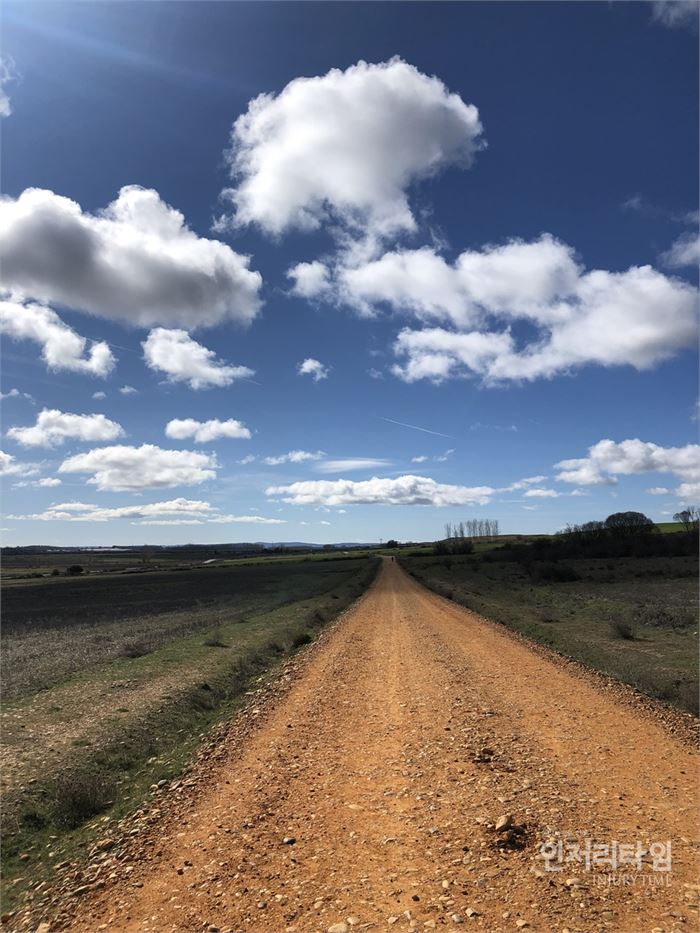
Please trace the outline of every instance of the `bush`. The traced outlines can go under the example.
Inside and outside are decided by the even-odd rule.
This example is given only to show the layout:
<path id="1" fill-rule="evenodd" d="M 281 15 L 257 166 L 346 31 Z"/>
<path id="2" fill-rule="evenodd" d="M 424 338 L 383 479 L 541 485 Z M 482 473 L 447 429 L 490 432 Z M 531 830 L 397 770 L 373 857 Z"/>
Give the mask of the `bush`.
<path id="1" fill-rule="evenodd" d="M 116 783 L 114 778 L 105 771 L 73 771 L 60 776 L 55 780 L 53 800 L 56 822 L 69 828 L 75 828 L 111 805 L 114 801 L 116 793 Z"/>
<path id="2" fill-rule="evenodd" d="M 677 608 L 668 608 L 658 605 L 648 605 L 641 608 L 637 615 L 637 620 L 640 624 L 653 627 L 664 628 L 682 628 L 694 623 L 695 619 L 691 614 Z"/>
<path id="3" fill-rule="evenodd" d="M 609 624 L 611 633 L 614 637 L 626 640 L 634 640 L 635 636 L 633 625 L 624 619 L 618 617 L 609 620 Z"/>
<path id="4" fill-rule="evenodd" d="M 295 637 L 292 643 L 292 648 L 296 649 L 309 644 L 312 642 L 312 638 L 309 633 L 305 632 L 300 634 Z"/>
<path id="5" fill-rule="evenodd" d="M 73 576 L 80 575 L 84 573 L 84 568 L 80 565 L 70 565 L 66 570 L 66 575 Z"/>
<path id="6" fill-rule="evenodd" d="M 142 641 L 131 641 L 129 642 L 125 642 L 121 649 L 120 654 L 122 657 L 132 659 L 138 658 L 146 655 L 153 649 L 144 642 Z"/>
<path id="7" fill-rule="evenodd" d="M 214 632 L 203 642 L 204 646 L 222 648 L 227 648 L 230 646 L 223 641 L 222 633 L 219 631 Z"/>
<path id="8" fill-rule="evenodd" d="M 555 563 L 544 562 L 532 564 L 530 569 L 531 577 L 535 582 L 572 582 L 580 579 L 580 575 L 570 565 L 562 563 Z"/>

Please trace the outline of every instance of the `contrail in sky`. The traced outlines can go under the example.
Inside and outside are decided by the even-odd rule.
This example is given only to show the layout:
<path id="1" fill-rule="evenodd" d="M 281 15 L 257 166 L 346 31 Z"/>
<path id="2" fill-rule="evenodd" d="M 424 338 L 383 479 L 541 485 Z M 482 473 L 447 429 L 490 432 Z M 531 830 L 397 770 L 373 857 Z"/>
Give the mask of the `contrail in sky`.
<path id="1" fill-rule="evenodd" d="M 418 426 L 397 421 L 387 418 L 380 418 L 386 422 L 416 430 L 426 433 L 446 438 L 454 439 L 454 436 L 431 430 Z"/>

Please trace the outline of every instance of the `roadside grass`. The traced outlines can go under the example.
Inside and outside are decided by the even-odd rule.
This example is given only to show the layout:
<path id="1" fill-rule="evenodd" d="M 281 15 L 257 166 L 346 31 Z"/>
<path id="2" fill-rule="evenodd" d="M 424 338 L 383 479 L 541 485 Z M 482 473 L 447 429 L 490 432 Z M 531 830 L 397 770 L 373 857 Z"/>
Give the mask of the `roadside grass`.
<path id="1" fill-rule="evenodd" d="M 69 722 L 82 714 L 92 716 L 99 729 L 66 747 L 59 766 L 47 766 L 51 752 L 39 756 L 34 770 L 18 787 L 5 794 L 2 818 L 3 911 L 11 911 L 26 891 L 50 879 L 54 866 L 67 859 L 78 859 L 111 821 L 117 820 L 138 807 L 161 780 L 168 781 L 183 771 L 210 728 L 233 714 L 240 706 L 250 686 L 267 676 L 284 657 L 314 640 L 326 622 L 332 620 L 362 594 L 376 574 L 377 560 L 360 560 L 349 574 L 335 575 L 331 586 L 271 611 L 222 621 L 171 641 L 137 657 L 117 657 L 107 663 L 89 665 L 63 685 L 42 693 L 42 709 L 51 709 L 52 698 L 64 696 L 69 687 L 78 698 L 71 707 L 56 703 L 56 720 Z M 16 703 L 13 711 L 21 716 L 24 709 L 35 741 L 42 742 L 42 721 L 31 722 L 32 698 L 24 697 Z M 131 697 L 163 681 L 167 692 L 154 693 L 146 706 L 130 714 Z M 117 686 L 108 703 L 99 708 L 92 699 Z M 153 619 L 145 619 L 145 629 Z"/>
<path id="2" fill-rule="evenodd" d="M 577 560 L 554 562 L 558 573 L 539 567 L 536 561 L 527 567 L 519 562 L 483 559 L 477 555 L 402 559 L 402 565 L 420 581 L 439 594 L 586 665 L 629 684 L 650 695 L 698 715 L 698 656 L 697 559 L 692 557 Z"/>
<path id="3" fill-rule="evenodd" d="M 0 667 L 5 702 L 58 684 L 94 664 L 125 657 L 135 658 L 150 653 L 171 641 L 292 602 L 306 596 L 323 593 L 355 573 L 366 558 L 337 561 L 256 564 L 138 575 L 110 575 L 21 582 L 3 589 L 2 657 Z"/>

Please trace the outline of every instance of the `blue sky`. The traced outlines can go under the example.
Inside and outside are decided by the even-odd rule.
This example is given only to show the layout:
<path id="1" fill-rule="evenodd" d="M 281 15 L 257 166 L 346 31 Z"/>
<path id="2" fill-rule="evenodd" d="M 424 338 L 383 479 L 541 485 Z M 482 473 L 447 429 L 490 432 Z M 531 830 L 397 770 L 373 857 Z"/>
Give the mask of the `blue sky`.
<path id="1" fill-rule="evenodd" d="M 659 521 L 699 498 L 700 462 L 697 434 L 698 86 L 697 5 L 676 0 L 669 3 L 6 3 L 2 15 L 3 200 L 0 204 L 0 258 L 2 262 L 4 543 L 97 544 L 288 540 L 334 541 L 435 538 L 448 520 L 497 517 L 504 532 L 546 532 L 623 509 L 640 509 Z"/>

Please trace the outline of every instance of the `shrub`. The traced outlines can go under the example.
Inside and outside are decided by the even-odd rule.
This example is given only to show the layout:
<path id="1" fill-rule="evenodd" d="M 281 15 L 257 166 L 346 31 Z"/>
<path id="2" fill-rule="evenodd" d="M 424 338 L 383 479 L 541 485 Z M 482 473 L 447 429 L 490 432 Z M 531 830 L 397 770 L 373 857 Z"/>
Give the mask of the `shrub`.
<path id="1" fill-rule="evenodd" d="M 84 568 L 80 565 L 70 565 L 66 570 L 66 574 L 70 576 L 75 576 L 80 575 L 84 573 Z"/>
<path id="2" fill-rule="evenodd" d="M 611 633 L 614 637 L 626 640 L 634 640 L 635 636 L 633 625 L 628 621 L 619 617 L 613 617 L 609 622 Z"/>
<path id="3" fill-rule="evenodd" d="M 146 655 L 152 650 L 145 642 L 133 641 L 125 642 L 121 648 L 120 655 L 125 658 L 135 659 Z"/>
<path id="4" fill-rule="evenodd" d="M 53 801 L 57 823 L 70 828 L 75 828 L 111 805 L 114 801 L 116 793 L 116 783 L 114 778 L 104 770 L 84 771 L 76 770 L 59 776 L 54 783 Z"/>
<path id="5" fill-rule="evenodd" d="M 227 648 L 230 646 L 223 641 L 222 633 L 219 631 L 214 632 L 203 642 L 204 646 L 222 648 Z"/>
<path id="6" fill-rule="evenodd" d="M 660 628 L 682 628 L 694 623 L 695 620 L 691 614 L 677 608 L 667 608 L 660 605 L 652 605 L 643 606 L 639 611 L 637 616 L 637 620 L 640 624 Z"/>
<path id="7" fill-rule="evenodd" d="M 309 633 L 305 632 L 300 634 L 295 637 L 292 643 L 292 647 L 295 649 L 299 648 L 312 642 L 312 638 Z"/>
<path id="8" fill-rule="evenodd" d="M 617 535 L 633 535 L 646 534 L 657 530 L 654 522 L 642 513 L 634 511 L 627 511 L 610 514 L 605 520 L 604 525 L 606 529 Z"/>
<path id="9" fill-rule="evenodd" d="M 532 579 L 536 582 L 572 582 L 580 579 L 580 575 L 569 564 L 559 563 L 539 562 L 532 565 L 530 570 Z"/>

